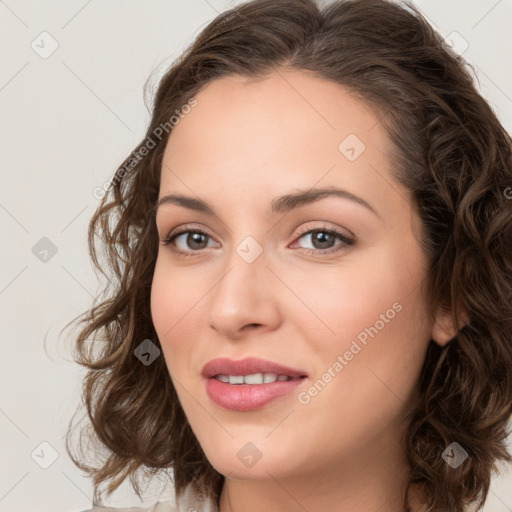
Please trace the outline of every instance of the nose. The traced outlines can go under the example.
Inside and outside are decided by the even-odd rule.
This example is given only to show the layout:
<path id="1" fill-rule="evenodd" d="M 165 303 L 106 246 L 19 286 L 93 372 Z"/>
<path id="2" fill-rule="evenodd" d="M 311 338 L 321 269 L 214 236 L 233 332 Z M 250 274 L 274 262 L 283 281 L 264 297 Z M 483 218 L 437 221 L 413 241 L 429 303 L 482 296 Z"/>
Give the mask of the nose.
<path id="1" fill-rule="evenodd" d="M 209 304 L 207 312 L 209 326 L 218 333 L 229 339 L 237 340 L 256 330 L 261 333 L 274 330 L 278 327 L 280 320 L 280 314 L 277 297 L 279 280 L 267 266 L 267 260 L 264 256 L 264 251 L 255 261 L 248 263 L 233 250 L 233 255 L 226 266 L 226 270 L 218 282 L 209 294 Z"/>

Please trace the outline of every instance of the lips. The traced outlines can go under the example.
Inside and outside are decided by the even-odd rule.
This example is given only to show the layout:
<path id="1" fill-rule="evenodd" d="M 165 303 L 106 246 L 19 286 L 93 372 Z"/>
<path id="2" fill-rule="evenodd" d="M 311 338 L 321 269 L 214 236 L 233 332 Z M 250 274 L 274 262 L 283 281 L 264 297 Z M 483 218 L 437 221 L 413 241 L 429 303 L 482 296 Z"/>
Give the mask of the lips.
<path id="1" fill-rule="evenodd" d="M 237 412 L 247 412 L 260 409 L 282 397 L 289 396 L 308 381 L 308 376 L 306 372 L 270 361 L 251 357 L 241 360 L 234 360 L 227 358 L 217 358 L 207 363 L 203 368 L 202 373 L 204 380 L 206 393 L 213 403 L 226 410 Z M 290 380 L 278 380 L 266 383 L 242 384 L 222 381 L 215 376 L 231 377 L 253 375 L 256 374 L 270 374 L 290 377 Z"/>
<path id="2" fill-rule="evenodd" d="M 258 358 L 251 357 L 240 360 L 234 360 L 227 358 L 217 358 L 208 362 L 203 368 L 202 375 L 206 378 L 211 378 L 218 375 L 244 376 L 259 373 L 274 373 L 279 375 L 283 375 L 291 377 L 307 377 L 307 373 L 301 370 L 289 367 L 270 361 Z"/>

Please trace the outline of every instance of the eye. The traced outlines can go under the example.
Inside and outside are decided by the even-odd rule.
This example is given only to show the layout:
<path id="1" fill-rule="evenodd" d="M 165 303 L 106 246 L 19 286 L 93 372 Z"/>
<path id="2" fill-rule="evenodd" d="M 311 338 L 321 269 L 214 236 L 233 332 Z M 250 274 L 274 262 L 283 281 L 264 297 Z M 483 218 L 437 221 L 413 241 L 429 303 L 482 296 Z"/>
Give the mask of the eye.
<path id="1" fill-rule="evenodd" d="M 351 246 L 356 243 L 353 239 L 334 229 L 324 226 L 313 229 L 308 229 L 299 236 L 298 240 L 310 238 L 309 239 L 314 249 L 307 248 L 303 251 L 309 254 L 325 254 L 338 252 L 345 249 L 347 246 Z M 336 239 L 341 240 L 341 243 L 333 245 Z"/>
<path id="2" fill-rule="evenodd" d="M 199 229 L 191 229 L 191 226 L 183 226 L 179 231 L 171 234 L 166 239 L 161 241 L 164 246 L 171 245 L 174 251 L 179 254 L 185 256 L 193 256 L 192 252 L 197 252 L 202 249 L 206 248 L 205 243 L 207 243 L 208 238 L 212 239 L 209 234 Z M 189 249 L 185 248 L 174 248 L 174 246 L 181 244 L 185 246 L 188 245 Z M 192 251 L 188 250 L 192 248 Z"/>
<path id="3" fill-rule="evenodd" d="M 326 226 L 310 229 L 308 225 L 297 240 L 306 239 L 309 237 L 313 248 L 303 248 L 303 253 L 315 255 L 333 253 L 341 251 L 347 247 L 356 244 L 353 239 L 334 229 Z M 213 240 L 209 234 L 199 229 L 186 225 L 176 232 L 170 234 L 166 239 L 161 241 L 162 245 L 169 245 L 176 254 L 186 257 L 194 256 L 194 253 L 198 253 L 203 249 L 207 248 L 208 239 Z M 340 243 L 333 245 L 336 239 L 340 240 Z M 178 248 L 181 242 L 183 248 Z"/>

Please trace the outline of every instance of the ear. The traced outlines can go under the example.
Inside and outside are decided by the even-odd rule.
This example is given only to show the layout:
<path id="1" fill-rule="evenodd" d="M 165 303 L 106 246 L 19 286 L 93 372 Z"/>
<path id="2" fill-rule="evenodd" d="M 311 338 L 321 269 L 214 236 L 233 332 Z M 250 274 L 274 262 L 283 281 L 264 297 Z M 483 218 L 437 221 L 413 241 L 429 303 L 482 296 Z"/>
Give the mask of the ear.
<path id="1" fill-rule="evenodd" d="M 444 306 L 439 306 L 435 317 L 435 321 L 432 330 L 431 337 L 439 346 L 444 346 L 455 337 L 465 324 L 469 324 L 469 318 L 467 312 L 461 308 L 458 309 L 458 315 L 459 325 L 456 326 L 454 318 L 450 310 Z"/>

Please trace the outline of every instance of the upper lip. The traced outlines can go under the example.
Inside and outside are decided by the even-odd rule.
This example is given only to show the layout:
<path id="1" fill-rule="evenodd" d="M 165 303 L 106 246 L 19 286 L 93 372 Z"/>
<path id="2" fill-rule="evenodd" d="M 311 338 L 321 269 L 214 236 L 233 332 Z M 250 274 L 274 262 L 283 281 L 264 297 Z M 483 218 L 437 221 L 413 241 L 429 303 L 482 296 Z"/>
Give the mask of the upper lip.
<path id="1" fill-rule="evenodd" d="M 271 361 L 253 357 L 250 357 L 239 360 L 235 360 L 227 358 L 217 358 L 210 361 L 202 368 L 202 375 L 207 378 L 210 378 L 220 374 L 235 376 L 242 376 L 259 373 L 274 373 L 280 375 L 284 375 L 292 377 L 307 377 L 306 372 L 288 367 Z"/>

